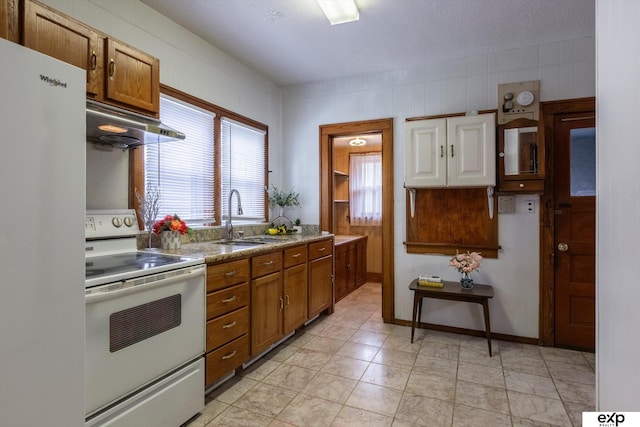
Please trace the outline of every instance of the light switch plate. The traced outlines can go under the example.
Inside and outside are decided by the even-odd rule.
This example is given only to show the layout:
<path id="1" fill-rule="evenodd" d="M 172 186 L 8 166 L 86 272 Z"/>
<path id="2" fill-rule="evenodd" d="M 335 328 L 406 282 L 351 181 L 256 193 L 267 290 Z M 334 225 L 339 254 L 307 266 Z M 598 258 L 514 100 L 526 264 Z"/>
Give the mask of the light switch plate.
<path id="1" fill-rule="evenodd" d="M 515 213 L 515 195 L 502 195 L 498 197 L 498 213 L 502 214 L 507 213 Z"/>

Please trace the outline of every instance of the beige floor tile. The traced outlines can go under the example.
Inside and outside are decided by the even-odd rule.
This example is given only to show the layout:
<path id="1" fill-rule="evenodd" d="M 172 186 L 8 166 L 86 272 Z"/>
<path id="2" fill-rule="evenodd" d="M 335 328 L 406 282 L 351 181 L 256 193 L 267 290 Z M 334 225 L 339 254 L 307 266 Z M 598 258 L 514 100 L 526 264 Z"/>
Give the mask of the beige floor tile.
<path id="1" fill-rule="evenodd" d="M 421 356 L 428 356 L 452 360 L 457 360 L 459 353 L 459 345 L 449 343 L 445 343 L 440 341 L 433 341 L 423 340 L 422 345 L 420 349 L 418 354 Z"/>
<path id="2" fill-rule="evenodd" d="M 393 416 L 398 408 L 398 405 L 402 396 L 402 392 L 385 387 L 369 383 L 359 382 L 348 399 L 345 405 L 388 416 Z"/>
<path id="3" fill-rule="evenodd" d="M 335 354 L 347 341 L 333 338 L 315 336 L 302 346 L 304 349 L 314 350 L 331 354 Z"/>
<path id="4" fill-rule="evenodd" d="M 391 334 L 385 341 L 382 346 L 382 348 L 401 351 L 409 353 L 417 354 L 421 347 L 422 341 L 414 339 L 412 344 L 409 336 L 400 336 Z"/>
<path id="5" fill-rule="evenodd" d="M 371 363 L 360 379 L 360 381 L 379 385 L 402 391 L 405 387 L 411 370 L 403 367 L 396 367 L 375 363 Z"/>
<path id="6" fill-rule="evenodd" d="M 571 426 L 571 422 L 561 401 L 554 399 L 526 394 L 514 391 L 508 391 L 509 402 L 512 415 L 518 417 L 551 424 L 559 426 Z"/>
<path id="7" fill-rule="evenodd" d="M 460 341 L 460 347 L 472 349 L 478 352 L 485 353 L 488 355 L 488 340 L 484 337 L 468 336 Z M 494 339 L 492 342 L 492 353 L 494 356 L 500 353 L 500 341 Z"/>
<path id="8" fill-rule="evenodd" d="M 582 404 L 578 403 L 569 402 L 565 402 L 565 408 L 569 417 L 573 423 L 574 426 L 578 427 L 582 425 L 582 412 L 595 412 L 595 404 L 587 405 Z"/>
<path id="9" fill-rule="evenodd" d="M 389 334 L 360 330 L 354 333 L 350 339 L 350 341 L 380 347 L 383 345 Z"/>
<path id="10" fill-rule="evenodd" d="M 216 417 L 231 405 L 215 400 L 213 400 L 205 405 L 205 407 L 197 417 L 193 418 L 186 424 L 190 427 L 203 427 L 207 425 Z"/>
<path id="11" fill-rule="evenodd" d="M 540 347 L 540 351 L 542 355 L 546 362 L 553 362 L 569 364 L 576 366 L 588 366 L 588 364 L 582 353 L 578 351 L 558 348 L 552 347 Z"/>
<path id="12" fill-rule="evenodd" d="M 345 327 L 339 325 L 333 324 L 335 325 L 329 325 L 315 335 L 331 338 L 340 339 L 345 341 L 349 339 L 357 330 L 357 329 Z"/>
<path id="13" fill-rule="evenodd" d="M 459 355 L 459 361 L 470 362 L 474 364 L 497 368 L 502 368 L 501 355 L 497 352 L 493 352 L 493 356 L 489 356 L 488 348 L 480 349 L 476 349 L 472 347 L 462 347 L 461 345 Z"/>
<path id="14" fill-rule="evenodd" d="M 554 382 L 561 399 L 565 402 L 569 402 L 578 403 L 587 406 L 595 406 L 596 399 L 595 388 L 593 387 L 586 387 L 581 383 L 576 383 L 559 379 L 555 379 Z"/>
<path id="15" fill-rule="evenodd" d="M 456 382 L 455 378 L 448 378 L 432 374 L 416 372 L 414 369 L 410 375 L 406 386 L 405 391 L 412 394 L 435 398 L 441 400 L 450 402 L 454 402 Z"/>
<path id="16" fill-rule="evenodd" d="M 320 372 L 323 372 L 348 378 L 358 380 L 366 370 L 370 363 L 365 361 L 339 356 L 333 356 L 323 367 Z"/>
<path id="17" fill-rule="evenodd" d="M 298 394 L 284 409 L 276 418 L 296 426 L 315 427 L 329 427 L 342 407 L 339 403 L 332 402 L 316 397 L 304 394 Z"/>
<path id="18" fill-rule="evenodd" d="M 368 319 L 359 329 L 362 330 L 373 332 L 381 333 L 386 335 L 391 333 L 393 329 L 396 325 L 380 322 L 382 321 Z"/>
<path id="19" fill-rule="evenodd" d="M 240 408 L 269 417 L 275 417 L 291 402 L 297 393 L 293 391 L 278 387 L 266 384 L 259 384 L 243 395 L 233 406 Z"/>
<path id="20" fill-rule="evenodd" d="M 332 427 L 387 427 L 392 425 L 393 418 L 391 417 L 356 408 L 344 406 L 340 411 L 333 422 Z"/>
<path id="21" fill-rule="evenodd" d="M 425 334 L 423 340 L 426 341 L 435 341 L 454 345 L 459 346 L 461 341 L 466 338 L 463 335 L 446 332 L 431 330 L 423 330 Z"/>
<path id="22" fill-rule="evenodd" d="M 501 388 L 505 388 L 505 381 L 503 371 L 501 368 L 497 368 L 480 365 L 463 361 L 460 361 L 458 367 L 458 372 L 457 379 L 477 383 L 489 386 Z"/>
<path id="23" fill-rule="evenodd" d="M 301 392 L 327 400 L 343 404 L 348 398 L 357 384 L 356 380 L 350 379 L 321 372 L 320 372 L 303 388 Z"/>
<path id="24" fill-rule="evenodd" d="M 212 393 L 210 393 L 210 396 L 215 396 L 215 400 L 229 404 L 232 404 L 236 401 L 249 390 L 259 383 L 251 378 L 234 377 Z"/>
<path id="25" fill-rule="evenodd" d="M 453 412 L 453 427 L 485 427 L 489 426 L 494 427 L 511 427 L 511 418 L 507 415 L 470 407 L 463 405 L 455 405 Z"/>
<path id="26" fill-rule="evenodd" d="M 534 357 L 534 358 L 522 356 L 522 357 L 510 355 L 504 355 L 502 358 L 502 366 L 505 371 L 513 371 L 531 374 L 534 375 L 550 377 L 549 371 L 544 361 L 541 357 Z"/>
<path id="27" fill-rule="evenodd" d="M 542 358 L 540 351 L 539 346 L 535 345 L 514 342 L 502 341 L 498 341 L 501 355 L 503 360 L 509 356 L 526 357 L 538 358 Z"/>
<path id="28" fill-rule="evenodd" d="M 457 359 L 445 359 L 418 354 L 414 363 L 413 371 L 424 373 L 430 373 L 449 378 L 456 378 L 457 374 L 458 363 Z"/>
<path id="29" fill-rule="evenodd" d="M 332 355 L 324 352 L 321 352 L 304 348 L 298 348 L 297 351 L 290 355 L 284 362 L 286 364 L 303 367 L 314 370 L 319 370 L 329 361 Z"/>
<path id="30" fill-rule="evenodd" d="M 368 361 L 372 361 L 380 349 L 380 347 L 367 345 L 365 344 L 350 342 L 346 342 L 335 355 L 341 356 Z"/>
<path id="31" fill-rule="evenodd" d="M 531 420 L 512 416 L 512 427 L 555 427 L 550 424 Z M 579 427 L 579 424 L 575 425 Z"/>
<path id="32" fill-rule="evenodd" d="M 284 343 L 274 349 L 265 356 L 266 359 L 271 360 L 278 362 L 284 362 L 288 358 L 294 353 L 299 350 L 300 347 L 291 345 L 286 345 L 288 344 Z"/>
<path id="33" fill-rule="evenodd" d="M 307 384 L 317 373 L 317 371 L 292 365 L 283 364 L 277 368 L 261 381 L 266 384 L 269 384 L 295 391 L 301 391 Z"/>
<path id="34" fill-rule="evenodd" d="M 269 426 L 272 419 L 271 417 L 252 412 L 248 410 L 233 406 L 231 406 L 208 424 L 207 427 L 256 427 Z"/>
<path id="35" fill-rule="evenodd" d="M 456 384 L 456 388 L 455 403 L 505 414 L 509 414 L 509 403 L 507 397 L 507 393 L 505 389 L 487 386 L 458 380 Z"/>
<path id="36" fill-rule="evenodd" d="M 584 351 L 583 356 L 591 368 L 592 371 L 595 372 L 596 362 L 596 360 L 595 353 L 589 353 L 585 352 Z"/>
<path id="37" fill-rule="evenodd" d="M 386 348 L 382 347 L 379 351 L 373 360 L 374 363 L 403 367 L 409 369 L 413 367 L 416 357 L 416 353 L 408 353 L 403 351 Z"/>
<path id="38" fill-rule="evenodd" d="M 591 370 L 589 366 L 581 365 L 577 365 L 555 362 L 546 362 L 548 368 L 552 378 L 557 379 L 590 385 L 595 386 L 595 374 Z"/>
<path id="39" fill-rule="evenodd" d="M 453 403 L 410 393 L 405 393 L 400 402 L 396 416 L 396 420 L 418 426 L 437 427 L 441 426 L 443 427 L 451 425 L 453 409 Z"/>
<path id="40" fill-rule="evenodd" d="M 512 371 L 505 371 L 504 374 L 506 386 L 507 390 L 517 391 L 523 393 L 531 394 L 544 397 L 556 399 L 561 399 L 551 378 Z"/>
<path id="41" fill-rule="evenodd" d="M 260 381 L 281 365 L 281 363 L 273 360 L 265 359 L 260 359 L 254 363 L 241 373 L 241 376 L 247 378 L 257 381 Z"/>

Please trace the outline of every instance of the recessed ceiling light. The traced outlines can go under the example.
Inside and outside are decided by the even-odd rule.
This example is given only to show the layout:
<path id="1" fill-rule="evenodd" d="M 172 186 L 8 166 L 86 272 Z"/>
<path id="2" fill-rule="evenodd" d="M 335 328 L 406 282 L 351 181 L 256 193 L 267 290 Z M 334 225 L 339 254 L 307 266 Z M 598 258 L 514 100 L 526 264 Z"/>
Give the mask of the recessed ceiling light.
<path id="1" fill-rule="evenodd" d="M 354 139 L 349 141 L 349 145 L 352 146 L 363 146 L 366 144 L 366 140 L 365 140 L 361 138 L 357 137 Z"/>
<path id="2" fill-rule="evenodd" d="M 354 0 L 317 0 L 321 8 L 329 21 L 331 25 L 335 25 L 359 20 L 359 12 L 355 3 Z"/>

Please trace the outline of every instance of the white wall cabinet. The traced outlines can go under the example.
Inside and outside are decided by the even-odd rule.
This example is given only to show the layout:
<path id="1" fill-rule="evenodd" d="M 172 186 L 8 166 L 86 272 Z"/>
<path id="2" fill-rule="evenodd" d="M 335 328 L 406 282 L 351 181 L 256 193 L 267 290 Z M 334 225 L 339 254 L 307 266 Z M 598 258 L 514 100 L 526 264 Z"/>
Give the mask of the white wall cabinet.
<path id="1" fill-rule="evenodd" d="M 405 123 L 405 188 L 441 187 L 473 187 L 496 186 L 495 153 L 495 113 L 477 115 L 410 121 Z"/>

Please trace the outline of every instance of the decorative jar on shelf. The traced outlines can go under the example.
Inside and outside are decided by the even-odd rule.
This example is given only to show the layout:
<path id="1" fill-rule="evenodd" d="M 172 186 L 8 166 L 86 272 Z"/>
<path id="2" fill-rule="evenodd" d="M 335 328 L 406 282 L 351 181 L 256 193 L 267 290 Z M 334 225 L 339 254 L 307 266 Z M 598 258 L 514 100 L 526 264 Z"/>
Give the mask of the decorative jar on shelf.
<path id="1" fill-rule="evenodd" d="M 465 289 L 472 289 L 474 285 L 474 282 L 469 272 L 463 272 L 460 281 L 461 287 Z"/>

